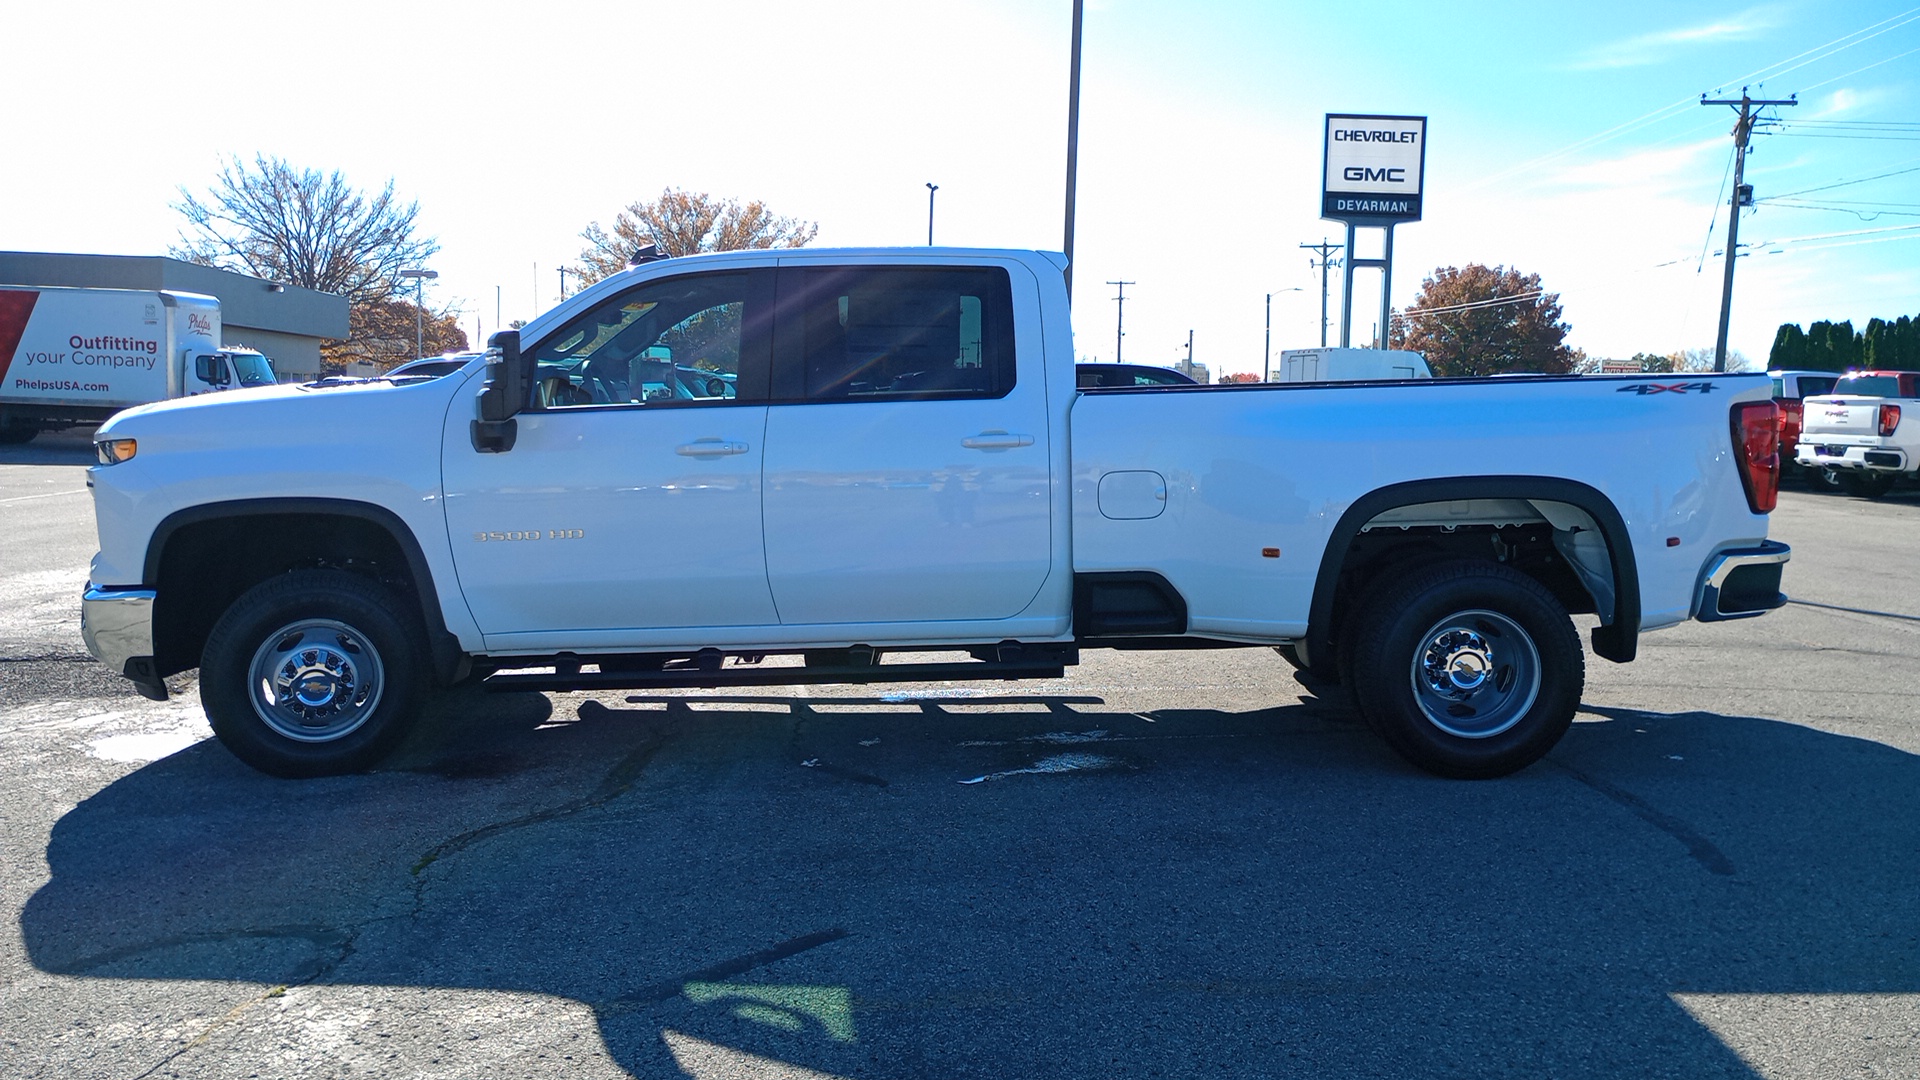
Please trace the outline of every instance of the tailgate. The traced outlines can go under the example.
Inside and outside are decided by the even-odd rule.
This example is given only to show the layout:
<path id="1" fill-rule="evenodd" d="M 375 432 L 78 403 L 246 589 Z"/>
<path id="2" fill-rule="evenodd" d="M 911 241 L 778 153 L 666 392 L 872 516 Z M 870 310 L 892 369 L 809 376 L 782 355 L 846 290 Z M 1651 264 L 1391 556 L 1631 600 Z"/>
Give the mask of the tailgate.
<path id="1" fill-rule="evenodd" d="M 1802 438 L 1825 434 L 1858 436 L 1877 436 L 1881 400 L 1869 398 L 1832 399 L 1810 398 L 1803 403 Z"/>

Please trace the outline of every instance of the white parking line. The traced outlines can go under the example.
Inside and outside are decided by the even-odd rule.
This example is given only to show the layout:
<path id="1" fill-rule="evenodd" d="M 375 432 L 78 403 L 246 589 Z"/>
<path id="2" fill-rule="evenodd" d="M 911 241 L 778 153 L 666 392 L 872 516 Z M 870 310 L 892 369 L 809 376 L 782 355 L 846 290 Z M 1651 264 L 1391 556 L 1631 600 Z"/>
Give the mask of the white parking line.
<path id="1" fill-rule="evenodd" d="M 23 501 L 81 493 L 85 493 L 86 488 L 77 489 L 0 499 L 0 505 L 8 504 Z"/>

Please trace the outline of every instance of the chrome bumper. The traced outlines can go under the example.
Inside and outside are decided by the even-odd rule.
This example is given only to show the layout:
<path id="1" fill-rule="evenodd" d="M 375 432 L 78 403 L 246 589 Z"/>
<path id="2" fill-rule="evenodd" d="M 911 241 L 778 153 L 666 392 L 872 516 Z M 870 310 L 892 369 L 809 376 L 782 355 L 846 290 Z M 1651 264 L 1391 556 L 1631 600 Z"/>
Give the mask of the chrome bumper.
<path id="1" fill-rule="evenodd" d="M 1706 622 L 1753 617 L 1784 606 L 1788 598 L 1779 589 L 1783 568 L 1790 559 L 1790 546 L 1770 539 L 1757 547 L 1727 550 L 1719 553 L 1708 563 L 1700 586 L 1695 619 Z"/>
<path id="2" fill-rule="evenodd" d="M 154 667 L 152 615 L 156 592 L 148 589 L 89 586 L 83 594 L 81 609 L 81 634 L 89 653 L 116 673 L 133 680 L 143 695 L 159 700 L 165 700 L 166 690 Z"/>

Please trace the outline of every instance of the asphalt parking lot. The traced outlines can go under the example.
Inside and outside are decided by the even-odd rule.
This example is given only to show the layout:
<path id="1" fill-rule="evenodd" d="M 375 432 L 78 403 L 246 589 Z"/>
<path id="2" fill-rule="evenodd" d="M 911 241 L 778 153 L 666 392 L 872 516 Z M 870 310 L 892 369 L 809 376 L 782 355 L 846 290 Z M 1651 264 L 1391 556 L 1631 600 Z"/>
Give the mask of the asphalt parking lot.
<path id="1" fill-rule="evenodd" d="M 853 687 L 726 693 L 448 695 L 396 757 L 371 775 L 288 783 L 249 772 L 209 738 L 187 675 L 170 703 L 145 702 L 83 654 L 76 602 L 94 546 L 81 440 L 69 436 L 0 453 L 0 1009 L 0 1076 L 11 1077 L 1341 1077 L 1912 1077 L 1920 1073 L 1920 488 L 1877 502 L 1787 490 L 1772 532 L 1793 545 L 1788 607 L 1759 620 L 1654 632 L 1627 667 L 1591 658 L 1582 714 L 1545 762 L 1500 782 L 1447 782 L 1410 770 L 1338 707 L 1310 696 L 1270 651 L 1092 655 L 1064 681 L 930 689 Z"/>

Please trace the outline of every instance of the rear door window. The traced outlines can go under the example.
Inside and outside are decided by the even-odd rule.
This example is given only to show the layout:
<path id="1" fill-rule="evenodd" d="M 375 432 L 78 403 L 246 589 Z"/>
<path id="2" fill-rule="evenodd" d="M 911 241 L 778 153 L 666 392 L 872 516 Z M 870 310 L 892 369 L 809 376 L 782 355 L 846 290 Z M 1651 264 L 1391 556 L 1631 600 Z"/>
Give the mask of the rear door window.
<path id="1" fill-rule="evenodd" d="M 912 399 L 999 398 L 1011 391 L 1015 378 L 1011 292 L 1006 270 L 996 268 L 852 267 L 781 269 L 774 396 L 776 400 L 813 402 Z"/>

